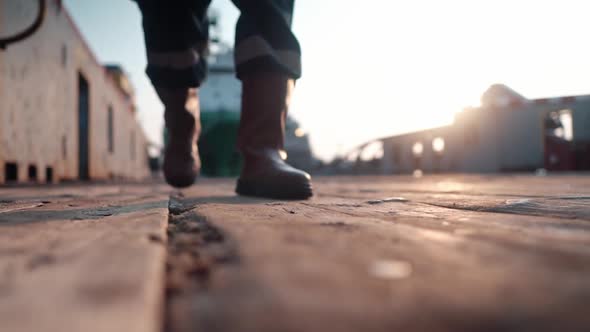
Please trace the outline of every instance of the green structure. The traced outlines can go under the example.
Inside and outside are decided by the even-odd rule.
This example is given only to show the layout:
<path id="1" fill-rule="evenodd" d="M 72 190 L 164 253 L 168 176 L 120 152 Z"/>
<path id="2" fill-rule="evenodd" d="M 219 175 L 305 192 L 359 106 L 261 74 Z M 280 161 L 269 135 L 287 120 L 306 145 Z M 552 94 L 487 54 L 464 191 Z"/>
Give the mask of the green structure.
<path id="1" fill-rule="evenodd" d="M 217 112 L 203 112 L 201 116 L 202 128 L 202 132 L 198 143 L 200 156 L 202 161 L 202 173 L 207 176 L 217 177 L 236 176 L 239 174 L 241 165 L 241 157 L 237 149 L 236 144 L 240 113 L 229 111 L 219 111 Z"/>

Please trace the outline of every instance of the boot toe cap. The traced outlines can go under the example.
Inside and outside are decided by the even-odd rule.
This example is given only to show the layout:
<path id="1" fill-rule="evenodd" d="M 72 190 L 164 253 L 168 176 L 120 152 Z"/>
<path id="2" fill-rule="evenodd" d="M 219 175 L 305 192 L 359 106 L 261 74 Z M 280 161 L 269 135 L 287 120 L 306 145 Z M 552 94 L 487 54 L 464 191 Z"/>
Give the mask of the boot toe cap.
<path id="1" fill-rule="evenodd" d="M 165 179 L 168 184 L 174 187 L 179 188 L 186 188 L 191 186 L 195 183 L 197 176 L 197 175 L 193 173 L 194 174 L 183 174 L 165 175 Z"/>
<path id="2" fill-rule="evenodd" d="M 164 177 L 167 183 L 172 186 L 178 188 L 184 188 L 189 187 L 194 184 L 198 176 L 199 172 L 199 168 L 197 164 L 193 161 L 188 161 L 181 163 L 167 162 L 165 161 L 163 168 L 164 173 Z"/>
<path id="3" fill-rule="evenodd" d="M 310 198 L 313 194 L 311 179 L 310 175 L 302 171 L 297 170 L 293 171 L 277 173 L 264 176 L 247 178 L 241 177 L 237 182 L 236 192 L 241 195 L 262 197 L 276 199 L 294 200 Z"/>

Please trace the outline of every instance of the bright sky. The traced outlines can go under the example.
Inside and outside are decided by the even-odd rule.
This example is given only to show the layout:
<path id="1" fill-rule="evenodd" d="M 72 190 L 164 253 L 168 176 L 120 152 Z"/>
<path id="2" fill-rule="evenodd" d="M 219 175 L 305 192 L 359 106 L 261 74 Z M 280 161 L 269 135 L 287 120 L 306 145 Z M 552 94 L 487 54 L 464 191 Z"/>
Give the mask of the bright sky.
<path id="1" fill-rule="evenodd" d="M 326 160 L 372 138 L 397 134 L 451 123 L 454 114 L 465 106 L 476 105 L 482 92 L 492 83 L 503 83 L 529 98 L 590 93 L 590 20 L 586 17 L 590 11 L 590 3 L 586 0 L 488 0 L 420 0 L 406 1 L 298 0 L 296 4 L 293 29 L 298 36 L 303 50 L 303 78 L 298 82 L 292 113 L 310 134 L 314 153 Z M 101 61 L 121 63 L 129 73 L 136 88 L 141 120 L 150 138 L 156 142 L 161 142 L 162 112 L 160 104 L 144 74 L 145 60 L 139 13 L 134 3 L 120 0 L 65 0 L 66 4 Z M 223 40 L 233 41 L 233 27 L 238 14 L 229 0 L 215 0 L 212 5 L 222 13 Z"/>

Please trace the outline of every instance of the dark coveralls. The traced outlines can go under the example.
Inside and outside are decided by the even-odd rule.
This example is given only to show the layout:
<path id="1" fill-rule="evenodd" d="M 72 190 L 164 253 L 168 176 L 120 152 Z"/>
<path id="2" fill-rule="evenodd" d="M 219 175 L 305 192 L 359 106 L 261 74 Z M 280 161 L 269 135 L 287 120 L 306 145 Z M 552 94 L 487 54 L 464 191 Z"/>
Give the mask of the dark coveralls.
<path id="1" fill-rule="evenodd" d="M 136 0 L 142 13 L 148 64 L 146 72 L 154 86 L 168 88 L 198 87 L 207 75 L 207 52 L 209 23 L 207 17 L 207 8 L 212 0 Z M 232 0 L 241 12 L 236 28 L 234 58 L 238 79 L 251 73 L 268 72 L 279 72 L 297 80 L 301 75 L 301 53 L 299 44 L 291 29 L 294 0 Z"/>

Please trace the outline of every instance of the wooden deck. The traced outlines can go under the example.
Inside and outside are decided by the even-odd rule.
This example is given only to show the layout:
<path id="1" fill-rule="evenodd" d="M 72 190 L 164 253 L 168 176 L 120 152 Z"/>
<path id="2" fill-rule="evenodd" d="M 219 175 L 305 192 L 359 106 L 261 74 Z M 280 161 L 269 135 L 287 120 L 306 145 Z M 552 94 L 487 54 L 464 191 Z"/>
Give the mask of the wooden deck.
<path id="1" fill-rule="evenodd" d="M 107 186 L 103 185 L 29 188 L 0 188 L 0 331 L 13 332 L 49 331 L 53 332 L 104 331 L 155 332 L 160 330 L 163 300 L 161 288 L 164 281 L 165 238 L 168 212 L 168 191 L 159 191 L 151 186 Z"/>
<path id="2" fill-rule="evenodd" d="M 420 177 L 327 177 L 315 179 L 316 197 L 307 201 L 276 201 L 235 197 L 231 180 L 206 180 L 184 192 L 172 192 L 164 185 L 57 187 L 50 189 L 0 189 L 0 330 L 15 331 L 96 331 L 552 331 L 590 331 L 590 175 L 545 176 L 485 176 L 443 175 Z M 163 227 L 168 223 L 167 240 Z"/>

